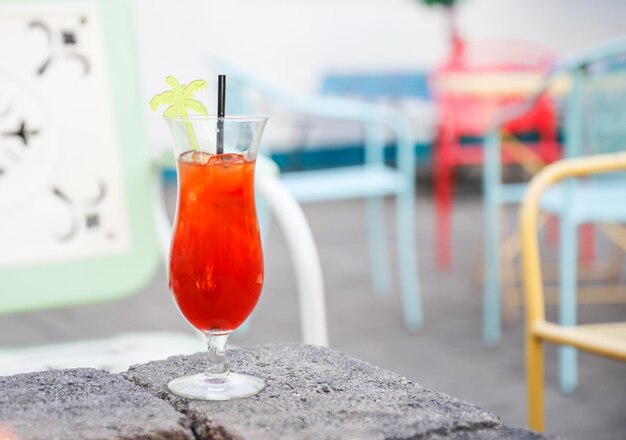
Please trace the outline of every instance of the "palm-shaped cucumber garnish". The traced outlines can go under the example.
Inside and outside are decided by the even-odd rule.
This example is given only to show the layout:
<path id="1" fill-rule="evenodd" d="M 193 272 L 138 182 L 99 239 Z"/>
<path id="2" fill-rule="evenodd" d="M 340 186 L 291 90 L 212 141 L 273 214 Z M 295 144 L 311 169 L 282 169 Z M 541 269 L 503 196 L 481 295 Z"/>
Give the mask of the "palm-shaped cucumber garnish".
<path id="1" fill-rule="evenodd" d="M 208 87 L 207 81 L 203 80 L 194 80 L 186 84 L 182 84 L 174 77 L 170 75 L 166 77 L 166 82 L 171 88 L 171 90 L 165 91 L 154 96 L 150 101 L 150 108 L 154 111 L 161 105 L 168 106 L 162 116 L 166 118 L 173 117 L 188 118 L 188 111 L 192 110 L 204 116 L 209 115 L 206 107 L 199 101 L 192 98 L 195 93 Z M 191 122 L 187 122 L 187 132 L 194 150 L 200 151 L 192 127 Z"/>
<path id="2" fill-rule="evenodd" d="M 174 76 L 166 76 L 166 82 L 172 89 L 156 95 L 151 99 L 150 104 L 151 110 L 156 110 L 160 105 L 164 105 L 168 106 L 163 115 L 165 117 L 179 117 L 184 118 L 188 117 L 188 110 L 193 110 L 202 115 L 207 116 L 208 112 L 205 106 L 199 101 L 192 99 L 195 93 L 208 87 L 207 81 L 203 80 L 194 80 L 187 84 L 181 84 Z"/>

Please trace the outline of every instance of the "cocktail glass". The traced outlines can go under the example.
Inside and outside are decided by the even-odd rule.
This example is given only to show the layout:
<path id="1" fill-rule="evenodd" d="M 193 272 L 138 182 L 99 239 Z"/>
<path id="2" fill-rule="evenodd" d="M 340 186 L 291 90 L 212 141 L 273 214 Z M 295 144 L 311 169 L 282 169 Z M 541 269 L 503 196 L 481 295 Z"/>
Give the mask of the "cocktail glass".
<path id="1" fill-rule="evenodd" d="M 263 258 L 254 197 L 254 168 L 260 140 L 267 118 L 263 116 L 229 116 L 224 118 L 210 117 L 166 118 L 173 140 L 177 160 L 178 182 L 178 199 L 171 246 L 169 266 L 169 286 L 180 311 L 189 323 L 206 335 L 208 347 L 208 367 L 205 372 L 173 379 L 168 385 L 169 391 L 184 397 L 207 400 L 226 400 L 255 395 L 266 386 L 262 379 L 228 371 L 226 360 L 226 345 L 229 334 L 243 323 L 255 307 L 260 295 L 264 276 Z"/>

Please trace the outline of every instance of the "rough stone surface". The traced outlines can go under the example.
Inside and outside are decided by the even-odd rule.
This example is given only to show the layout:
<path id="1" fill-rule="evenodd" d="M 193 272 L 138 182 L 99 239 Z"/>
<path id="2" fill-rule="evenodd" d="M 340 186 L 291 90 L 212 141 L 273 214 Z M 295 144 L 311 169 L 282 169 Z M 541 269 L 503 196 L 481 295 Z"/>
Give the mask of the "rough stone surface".
<path id="1" fill-rule="evenodd" d="M 433 434 L 426 437 L 429 440 L 515 440 L 559 440 L 555 436 L 546 436 L 526 429 L 506 426 L 498 426 L 490 429 L 483 429 L 476 431 L 466 430 L 443 434 Z"/>
<path id="2" fill-rule="evenodd" d="M 498 417 L 474 405 L 463 402 L 436 391 L 432 391 L 395 374 L 329 349 L 293 344 L 281 344 L 244 349 L 228 352 L 231 370 L 261 377 L 267 382 L 267 388 L 255 397 L 227 402 L 209 402 L 184 399 L 168 393 L 166 386 L 169 380 L 181 375 L 201 372 L 205 368 L 206 356 L 201 353 L 190 356 L 182 356 L 132 367 L 123 376 L 158 397 L 171 403 L 173 407 L 191 419 L 193 432 L 201 439 L 361 439 L 433 439 L 484 440 L 509 439 L 532 440 L 546 438 L 526 430 L 502 426 Z"/>
<path id="3" fill-rule="evenodd" d="M 284 343 L 229 352 L 232 369 L 264 378 L 268 386 L 259 396 L 228 402 L 208 402 L 184 399 L 170 394 L 166 388 L 167 382 L 177 376 L 199 372 L 205 368 L 205 354 L 181 356 L 137 366 L 120 376 L 93 369 L 81 369 L 41 372 L 0 378 L 0 440 L 65 440 L 82 439 L 148 440 L 317 439 L 356 439 L 501 440 L 505 439 L 538 440 L 547 438 L 522 428 L 503 426 L 496 416 L 475 406 L 422 387 L 395 374 L 329 349 Z"/>
<path id="4" fill-rule="evenodd" d="M 93 369 L 75 369 L 23 374 L 0 378 L 0 438 L 26 440 L 59 440 L 122 439 L 187 440 L 193 438 L 189 425 L 190 421 L 165 402 L 158 399 L 119 376 Z"/>

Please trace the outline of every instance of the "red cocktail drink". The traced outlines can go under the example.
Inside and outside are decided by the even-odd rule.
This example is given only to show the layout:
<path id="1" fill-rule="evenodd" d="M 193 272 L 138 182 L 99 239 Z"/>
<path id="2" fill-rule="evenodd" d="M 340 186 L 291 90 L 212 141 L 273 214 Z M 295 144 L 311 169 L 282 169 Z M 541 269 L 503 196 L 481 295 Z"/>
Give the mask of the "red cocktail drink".
<path id="1" fill-rule="evenodd" d="M 253 192 L 254 178 L 254 161 L 246 161 L 242 154 L 213 154 L 198 152 L 186 152 L 178 157 L 179 191 L 177 215 L 174 228 L 170 260 L 170 287 L 181 312 L 191 324 L 201 331 L 232 331 L 242 324 L 254 308 L 259 298 L 263 281 L 263 258 Z"/>
<path id="2" fill-rule="evenodd" d="M 178 188 L 178 201 L 169 260 L 169 286 L 180 311 L 191 324 L 206 335 L 208 348 L 208 364 L 205 372 L 175 378 L 168 383 L 168 389 L 179 396 L 208 400 L 227 400 L 255 395 L 266 386 L 262 379 L 247 375 L 228 371 L 226 360 L 226 345 L 229 334 L 243 323 L 255 307 L 261 292 L 264 276 L 262 247 L 255 207 L 254 188 L 255 165 L 261 137 L 267 118 L 263 116 L 225 116 L 189 117 L 166 118 L 174 141 L 174 150 L 177 156 Z"/>

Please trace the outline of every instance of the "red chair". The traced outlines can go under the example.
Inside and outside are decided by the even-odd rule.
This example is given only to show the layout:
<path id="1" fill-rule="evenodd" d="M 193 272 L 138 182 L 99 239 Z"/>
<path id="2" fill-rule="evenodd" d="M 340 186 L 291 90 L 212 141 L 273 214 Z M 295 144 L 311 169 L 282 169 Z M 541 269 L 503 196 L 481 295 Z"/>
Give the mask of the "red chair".
<path id="1" fill-rule="evenodd" d="M 433 157 L 433 168 L 436 223 L 436 250 L 437 266 L 441 269 L 448 269 L 451 263 L 451 223 L 452 205 L 457 169 L 462 166 L 481 164 L 483 138 L 499 109 L 505 104 L 526 99 L 539 84 L 555 60 L 555 54 L 540 46 L 525 42 L 499 40 L 459 45 L 448 60 L 431 75 L 430 82 L 439 113 L 439 122 L 436 135 Z M 537 102 L 532 111 L 506 125 L 503 130 L 514 138 L 509 142 L 504 141 L 502 159 L 506 163 L 525 161 L 547 163 L 559 158 L 560 150 L 557 140 L 557 120 L 555 106 L 550 97 L 544 95 Z M 519 155 L 520 137 L 524 139 L 531 135 L 533 139 L 524 141 L 525 152 Z"/>

